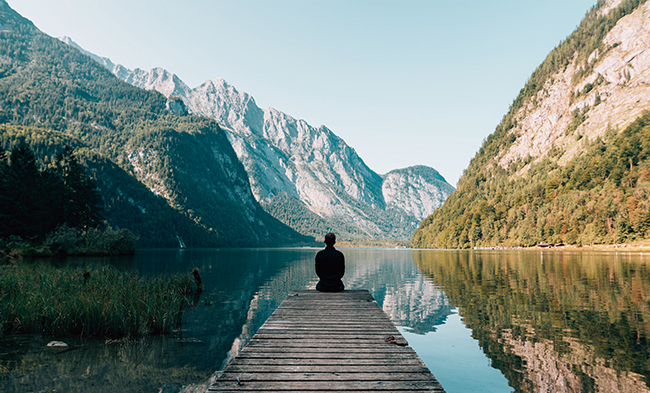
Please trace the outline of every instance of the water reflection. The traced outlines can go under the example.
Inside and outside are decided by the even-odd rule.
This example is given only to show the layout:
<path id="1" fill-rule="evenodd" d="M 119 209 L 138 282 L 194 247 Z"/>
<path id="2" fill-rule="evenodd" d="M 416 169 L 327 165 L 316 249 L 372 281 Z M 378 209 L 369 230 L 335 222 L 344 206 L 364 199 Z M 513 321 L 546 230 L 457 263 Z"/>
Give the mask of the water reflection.
<path id="1" fill-rule="evenodd" d="M 442 290 L 420 275 L 418 268 L 413 262 L 410 250 L 373 250 L 349 249 L 344 251 L 346 258 L 346 274 L 343 280 L 347 289 L 366 289 L 370 291 L 395 324 L 407 327 L 408 331 L 423 333 L 435 330 L 435 326 L 443 323 L 448 315 L 452 313 L 453 307 L 445 296 Z M 235 339 L 227 357 L 222 364 L 222 369 L 232 360 L 277 307 L 292 290 L 301 289 L 314 289 L 318 280 L 314 270 L 314 257 L 316 250 L 289 250 L 265 250 L 271 255 L 277 254 L 286 259 L 289 254 L 291 262 L 286 264 L 266 279 L 249 302 L 247 319 L 242 328 L 241 334 Z"/>
<path id="2" fill-rule="evenodd" d="M 509 386 L 517 392 L 648 392 L 650 348 L 647 341 L 650 317 L 650 272 L 642 254 L 626 254 L 388 250 L 344 249 L 347 271 L 343 281 L 348 289 L 368 289 L 450 393 L 470 391 L 504 392 Z M 102 260 L 150 276 L 174 271 L 189 274 L 195 266 L 201 271 L 206 292 L 185 314 L 182 329 L 169 336 L 114 342 L 38 336 L 0 336 L 0 392 L 50 391 L 83 392 L 159 392 L 170 393 L 204 391 L 210 377 L 234 358 L 291 290 L 315 288 L 314 256 L 317 249 L 252 249 L 248 250 L 152 250 L 140 252 L 135 258 Z M 46 348 L 48 341 L 63 339 L 71 346 L 65 350 Z M 66 263 L 101 263 L 96 260 L 77 259 Z"/>
<path id="3" fill-rule="evenodd" d="M 32 336 L 0 336 L 0 390 L 7 392 L 52 391 L 84 392 L 88 391 L 155 392 L 176 393 L 202 390 L 215 371 L 223 368 L 241 349 L 291 290 L 314 288 L 318 279 L 314 271 L 314 257 L 316 249 L 242 249 L 234 250 L 143 250 L 134 258 L 104 260 L 92 259 L 70 259 L 67 264 L 109 263 L 147 275 L 175 272 L 190 273 L 195 266 L 200 269 L 205 289 L 202 297 L 185 313 L 183 328 L 171 336 L 109 342 L 101 340 Z M 452 312 L 453 307 L 440 289 L 420 274 L 409 250 L 345 250 L 347 268 L 344 283 L 348 289 L 368 289 L 396 324 L 418 333 L 434 331 Z M 49 340 L 66 340 L 70 346 L 67 350 L 53 351 L 45 346 Z"/>
<path id="4" fill-rule="evenodd" d="M 442 288 L 451 299 L 494 367 L 500 369 L 516 392 L 649 392 L 648 381 L 650 374 L 650 348 L 647 341 L 650 324 L 650 272 L 642 254 L 619 254 L 532 252 L 477 252 L 446 251 L 442 252 L 414 252 L 414 258 L 422 273 Z"/>

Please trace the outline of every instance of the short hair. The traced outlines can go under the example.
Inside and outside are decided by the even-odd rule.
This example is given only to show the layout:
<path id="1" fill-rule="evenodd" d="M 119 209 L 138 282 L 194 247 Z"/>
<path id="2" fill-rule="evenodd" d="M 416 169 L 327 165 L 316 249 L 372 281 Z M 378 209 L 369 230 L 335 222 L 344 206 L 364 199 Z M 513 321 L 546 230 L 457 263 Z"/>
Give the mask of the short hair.
<path id="1" fill-rule="evenodd" d="M 332 232 L 330 232 L 325 235 L 324 243 L 329 246 L 330 246 L 334 245 L 336 241 L 336 237 L 334 233 Z"/>

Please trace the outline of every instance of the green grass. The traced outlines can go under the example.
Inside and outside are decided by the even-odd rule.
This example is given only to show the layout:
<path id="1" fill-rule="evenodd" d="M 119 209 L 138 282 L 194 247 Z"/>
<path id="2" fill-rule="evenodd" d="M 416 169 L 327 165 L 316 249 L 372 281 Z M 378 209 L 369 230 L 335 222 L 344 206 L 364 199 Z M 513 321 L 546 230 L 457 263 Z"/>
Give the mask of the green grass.
<path id="1" fill-rule="evenodd" d="M 6 265 L 0 268 L 0 331 L 4 333 L 38 333 L 58 335 L 99 336 L 117 337 L 167 333 L 181 323 L 183 308 L 187 301 L 186 294 L 192 290 L 190 277 L 178 275 L 154 278 L 139 277 L 133 273 L 125 272 L 109 266 L 91 268 L 73 267 L 56 268 L 46 264 L 32 264 Z"/>

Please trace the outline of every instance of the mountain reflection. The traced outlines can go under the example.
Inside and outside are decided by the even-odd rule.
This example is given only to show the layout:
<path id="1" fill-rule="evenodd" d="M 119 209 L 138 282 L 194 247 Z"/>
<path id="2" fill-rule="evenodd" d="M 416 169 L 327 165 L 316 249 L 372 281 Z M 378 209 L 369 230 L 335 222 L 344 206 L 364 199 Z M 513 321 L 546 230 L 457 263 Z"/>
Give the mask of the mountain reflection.
<path id="1" fill-rule="evenodd" d="M 443 289 L 451 299 L 494 367 L 503 372 L 516 392 L 649 392 L 648 386 L 650 350 L 647 339 L 650 326 L 650 270 L 645 262 L 647 255 L 552 252 L 480 252 L 442 251 L 438 252 L 416 252 L 413 256 L 422 273 Z"/>
<path id="2" fill-rule="evenodd" d="M 347 289 L 368 289 L 395 324 L 407 327 L 409 331 L 420 334 L 435 331 L 435 326 L 443 323 L 454 308 L 447 299 L 442 290 L 420 275 L 417 266 L 413 263 L 412 252 L 408 250 L 383 250 L 343 249 L 346 259 L 346 273 L 343 280 Z M 223 368 L 234 358 L 281 302 L 294 289 L 314 289 L 318 280 L 314 270 L 314 257 L 317 250 L 267 250 L 268 255 L 278 255 L 285 263 L 266 279 L 252 297 L 242 286 L 240 296 L 249 300 L 247 319 L 222 365 Z"/>

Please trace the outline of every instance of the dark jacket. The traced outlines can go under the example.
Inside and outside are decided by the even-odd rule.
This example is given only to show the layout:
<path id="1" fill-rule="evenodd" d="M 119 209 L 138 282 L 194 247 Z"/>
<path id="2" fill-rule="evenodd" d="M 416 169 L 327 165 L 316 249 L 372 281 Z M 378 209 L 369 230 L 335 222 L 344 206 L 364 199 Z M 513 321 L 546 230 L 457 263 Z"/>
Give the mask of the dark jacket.
<path id="1" fill-rule="evenodd" d="M 316 272 L 320 280 L 316 287 L 319 291 L 330 292 L 338 292 L 343 290 L 344 286 L 341 280 L 345 272 L 345 261 L 343 253 L 337 250 L 332 246 L 327 246 L 325 249 L 318 252 L 315 259 L 315 264 Z"/>

